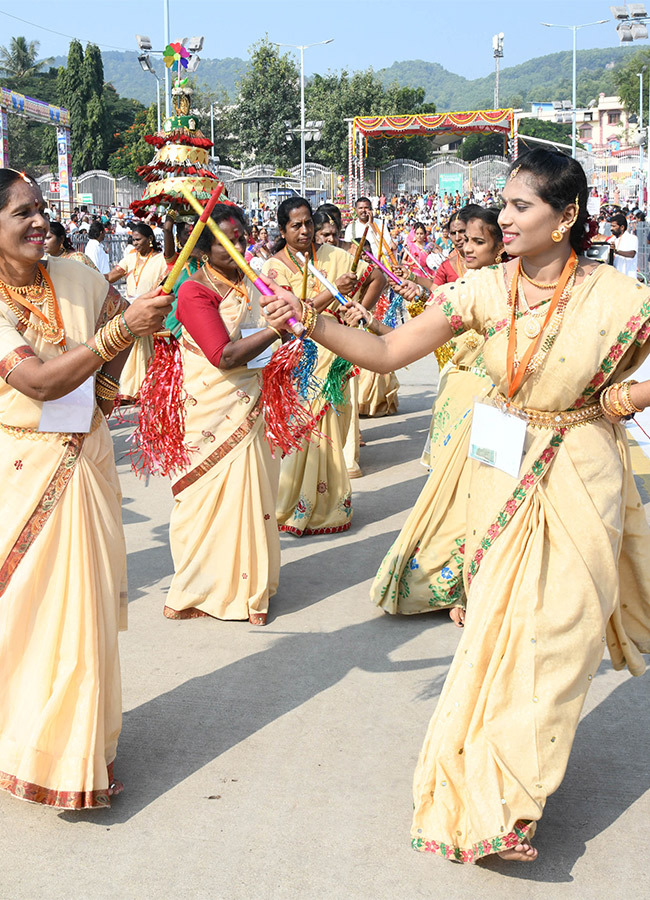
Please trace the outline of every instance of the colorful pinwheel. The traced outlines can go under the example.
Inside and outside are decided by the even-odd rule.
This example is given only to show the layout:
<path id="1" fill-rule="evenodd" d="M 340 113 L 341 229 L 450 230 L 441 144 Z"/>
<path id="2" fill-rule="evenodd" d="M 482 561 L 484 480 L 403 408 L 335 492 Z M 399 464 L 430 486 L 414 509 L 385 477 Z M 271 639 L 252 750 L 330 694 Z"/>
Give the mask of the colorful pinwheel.
<path id="1" fill-rule="evenodd" d="M 168 68 L 172 68 L 177 61 L 178 63 L 178 83 L 181 84 L 180 78 L 181 68 L 187 69 L 191 54 L 182 43 L 178 42 L 167 44 L 163 52 L 163 57 L 165 64 Z"/>

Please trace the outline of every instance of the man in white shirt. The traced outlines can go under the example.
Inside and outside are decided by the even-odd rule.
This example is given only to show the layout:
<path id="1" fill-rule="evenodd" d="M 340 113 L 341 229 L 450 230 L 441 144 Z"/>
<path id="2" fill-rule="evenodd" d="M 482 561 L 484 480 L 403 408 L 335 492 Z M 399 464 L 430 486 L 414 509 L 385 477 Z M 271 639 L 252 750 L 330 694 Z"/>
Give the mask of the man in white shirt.
<path id="1" fill-rule="evenodd" d="M 380 241 L 382 222 L 373 216 L 371 201 L 365 197 L 359 197 L 354 205 L 357 218 L 351 221 L 346 228 L 344 235 L 344 240 L 349 243 L 358 240 L 362 237 L 365 227 L 370 223 L 366 240 L 370 243 L 373 255 L 377 256 Z M 384 244 L 394 248 L 394 243 L 390 236 L 389 226 L 387 222 L 384 227 Z"/>
<path id="2" fill-rule="evenodd" d="M 100 221 L 93 221 L 88 228 L 89 239 L 84 248 L 84 252 L 93 262 L 101 274 L 106 275 L 110 272 L 110 266 L 109 257 L 102 245 L 105 235 L 105 230 Z"/>
<path id="3" fill-rule="evenodd" d="M 626 217 L 620 212 L 611 217 L 611 229 L 613 237 L 614 255 L 613 265 L 616 269 L 624 274 L 636 279 L 637 271 L 638 238 L 628 231 Z"/>

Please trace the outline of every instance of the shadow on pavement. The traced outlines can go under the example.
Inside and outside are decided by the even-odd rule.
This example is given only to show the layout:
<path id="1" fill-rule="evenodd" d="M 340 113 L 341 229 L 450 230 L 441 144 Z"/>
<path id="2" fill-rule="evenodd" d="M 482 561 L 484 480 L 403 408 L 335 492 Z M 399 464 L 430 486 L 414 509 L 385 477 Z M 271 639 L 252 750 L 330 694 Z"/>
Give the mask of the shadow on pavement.
<path id="1" fill-rule="evenodd" d="M 572 882 L 572 869 L 585 852 L 588 842 L 607 829 L 650 789 L 650 768 L 648 764 L 648 716 L 639 714 L 647 710 L 647 678 L 634 678 L 626 672 L 619 675 L 624 679 L 598 706 L 585 716 L 579 725 L 566 775 L 558 791 L 549 799 L 534 842 L 540 853 L 539 861 L 531 865 L 508 864 L 497 859 L 488 863 L 491 869 L 515 878 L 541 882 Z M 629 841 L 611 850 L 617 859 L 641 851 L 642 836 L 630 835 Z M 608 660 L 601 668 L 612 667 Z"/>
<path id="2" fill-rule="evenodd" d="M 451 660 L 450 656 L 393 662 L 389 657 L 399 646 L 436 624 L 432 621 L 378 618 L 327 633 L 288 634 L 269 647 L 208 674 L 194 678 L 126 713 L 118 757 L 119 776 L 126 784 L 126 791 L 100 819 L 93 813 L 61 813 L 60 818 L 71 823 L 90 822 L 103 828 L 128 821 L 151 803 L 230 749 L 269 724 L 291 712 L 342 680 L 356 667 L 369 672 L 395 673 L 443 667 L 437 679 L 441 682 Z M 169 623 L 178 627 L 214 627 L 214 623 L 196 622 Z M 367 715 L 375 721 L 381 710 L 367 708 Z M 251 760 L 251 766 L 266 765 L 268 760 Z M 342 800 L 342 815 L 347 802 L 348 798 Z M 360 725 L 357 721 L 349 724 L 356 729 Z"/>

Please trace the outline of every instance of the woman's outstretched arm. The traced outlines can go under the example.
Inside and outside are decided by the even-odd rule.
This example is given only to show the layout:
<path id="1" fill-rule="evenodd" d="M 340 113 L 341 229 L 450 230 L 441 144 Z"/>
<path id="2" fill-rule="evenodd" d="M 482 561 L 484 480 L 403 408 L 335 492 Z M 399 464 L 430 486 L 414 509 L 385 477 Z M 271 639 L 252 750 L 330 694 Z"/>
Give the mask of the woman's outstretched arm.
<path id="1" fill-rule="evenodd" d="M 381 374 L 386 374 L 420 359 L 451 339 L 454 334 L 442 311 L 436 306 L 430 306 L 421 315 L 387 334 L 379 336 L 341 325 L 332 316 L 319 316 L 311 338 L 354 364 Z M 271 283 L 275 295 L 261 300 L 265 316 L 273 327 L 286 329 L 287 320 L 292 316 L 300 320 L 302 316 L 301 304 L 293 294 Z"/>

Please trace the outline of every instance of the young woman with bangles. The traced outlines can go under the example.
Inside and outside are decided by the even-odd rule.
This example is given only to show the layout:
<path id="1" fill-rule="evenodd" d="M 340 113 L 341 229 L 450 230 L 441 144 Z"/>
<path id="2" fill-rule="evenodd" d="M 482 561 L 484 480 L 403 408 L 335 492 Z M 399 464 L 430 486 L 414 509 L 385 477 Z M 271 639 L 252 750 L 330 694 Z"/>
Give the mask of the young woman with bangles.
<path id="1" fill-rule="evenodd" d="M 0 169 L 0 461 L 3 488 L 0 498 L 3 525 L 0 558 L 0 788 L 24 800 L 64 809 L 106 807 L 121 789 L 113 774 L 122 714 L 118 630 L 127 627 L 126 555 L 121 513 L 121 493 L 106 416 L 112 409 L 122 367 L 136 337 L 158 331 L 170 307 L 166 296 L 143 295 L 129 306 L 95 269 L 55 256 L 41 263 L 48 223 L 40 190 L 34 179 L 10 169 Z M 70 421 L 73 404 L 57 402 L 77 390 L 85 420 Z"/>
<path id="2" fill-rule="evenodd" d="M 120 262 L 105 276 L 111 284 L 126 278 L 126 297 L 129 302 L 160 285 L 167 274 L 168 266 L 156 240 L 152 228 L 144 223 L 136 223 L 132 228 L 133 249 L 127 250 Z M 120 382 L 120 398 L 127 403 L 137 402 L 141 385 L 154 352 L 152 336 L 147 336 L 137 342 L 122 372 Z"/>
<path id="3" fill-rule="evenodd" d="M 182 326 L 183 388 L 187 392 L 185 432 L 188 445 L 198 448 L 172 486 L 175 501 L 170 523 L 170 541 L 175 570 L 163 615 L 175 619 L 210 617 L 226 620 L 245 620 L 255 625 L 265 625 L 271 598 L 277 590 L 280 566 L 280 546 L 275 514 L 279 472 L 279 455 L 274 459 L 264 436 L 264 422 L 261 406 L 261 382 L 264 360 L 258 357 L 279 345 L 279 336 L 261 317 L 258 292 L 206 227 L 194 248 L 203 267 L 183 283 L 178 293 L 177 316 Z M 239 208 L 217 203 L 211 217 L 243 254 L 246 244 L 246 224 Z"/>
<path id="4" fill-rule="evenodd" d="M 353 513 L 351 488 L 344 451 L 352 414 L 348 374 L 343 392 L 344 402 L 340 408 L 334 408 L 320 396 L 311 402 L 312 409 L 319 417 L 318 427 L 324 438 L 303 441 L 303 449 L 286 457 L 282 460 L 277 509 L 278 528 L 297 536 L 343 532 L 350 528 Z M 282 236 L 273 258 L 265 263 L 263 273 L 300 296 L 303 278 L 303 263 L 296 254 L 310 255 L 314 264 L 345 296 L 355 290 L 359 281 L 351 271 L 353 259 L 349 253 L 329 244 L 314 245 L 314 224 L 310 205 L 304 198 L 297 197 L 282 201 L 278 209 L 278 223 Z M 325 317 L 334 319 L 341 305 L 313 276 L 309 274 L 307 284 L 307 301 Z M 373 307 L 386 283 L 382 272 L 373 269 L 359 292 L 364 306 Z M 336 355 L 320 347 L 314 376 L 324 382 Z M 359 279 L 366 277 L 367 266 L 363 262 L 358 269 Z"/>
<path id="5" fill-rule="evenodd" d="M 320 316 L 310 327 L 311 338 L 355 363 L 385 371 L 411 363 L 460 333 L 473 329 L 484 337 L 484 365 L 498 392 L 498 405 L 481 407 L 481 418 L 497 421 L 477 434 L 468 495 L 464 572 L 467 612 L 461 639 L 428 730 L 414 778 L 413 848 L 469 863 L 496 852 L 506 860 L 530 862 L 538 857 L 531 841 L 548 798 L 562 782 L 585 697 L 607 648 L 614 667 L 639 675 L 646 669 L 642 654 L 650 652 L 650 532 L 634 480 L 623 419 L 650 405 L 650 382 L 626 381 L 650 352 L 650 290 L 606 266 L 599 266 L 580 254 L 586 243 L 588 185 L 578 161 L 541 148 L 516 159 L 503 192 L 504 206 L 499 215 L 507 252 L 515 257 L 504 264 L 483 269 L 437 289 L 424 313 L 386 336 L 374 336 Z M 276 328 L 301 309 L 294 297 L 278 288 L 265 304 L 269 320 Z M 518 467 L 499 462 L 502 453 L 509 453 Z"/>

